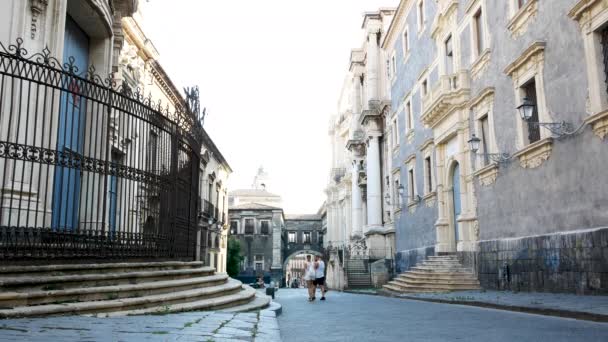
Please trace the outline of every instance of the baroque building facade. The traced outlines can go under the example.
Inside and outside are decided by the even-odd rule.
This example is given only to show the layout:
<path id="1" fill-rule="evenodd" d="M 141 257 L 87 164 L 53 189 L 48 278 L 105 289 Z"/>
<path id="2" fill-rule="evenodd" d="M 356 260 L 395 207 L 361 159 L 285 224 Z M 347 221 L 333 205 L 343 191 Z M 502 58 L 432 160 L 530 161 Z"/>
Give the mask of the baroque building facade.
<path id="1" fill-rule="evenodd" d="M 332 166 L 330 179 L 326 192 L 327 239 L 323 242 L 331 251 L 327 273 L 328 285 L 333 288 L 342 289 L 348 286 L 347 263 L 345 256 L 353 251 L 353 246 L 365 246 L 365 256 L 369 261 L 382 260 L 392 260 L 394 252 L 394 226 L 395 210 L 391 177 L 392 164 L 387 121 L 390 108 L 390 95 L 387 75 L 384 71 L 386 56 L 380 45 L 388 29 L 394 13 L 393 9 L 381 9 L 376 12 L 365 13 L 362 26 L 363 34 L 363 47 L 351 51 L 349 70 L 345 79 L 338 104 L 338 114 L 331 117 L 329 128 L 332 146 Z"/>
<path id="2" fill-rule="evenodd" d="M 432 254 L 457 254 L 464 265 L 473 268 L 484 288 L 589 293 L 603 293 L 608 289 L 607 230 L 606 192 L 607 188 L 605 137 L 607 133 L 608 87 L 608 2 L 604 0 L 516 1 L 402 0 L 380 42 L 385 67 L 386 86 L 390 107 L 386 112 L 384 134 L 391 148 L 388 178 L 390 203 L 398 203 L 393 210 L 396 270 L 403 273 Z M 344 177 L 328 188 L 328 239 L 343 229 L 330 218 L 331 206 L 340 204 L 339 184 L 349 181 Z M 331 131 L 341 153 L 347 153 L 341 146 L 336 129 Z M 365 156 L 369 191 L 369 151 Z M 335 168 L 341 159 L 334 157 Z M 331 126 L 338 128 L 339 119 Z M 354 230 L 354 222 L 346 226 Z"/>

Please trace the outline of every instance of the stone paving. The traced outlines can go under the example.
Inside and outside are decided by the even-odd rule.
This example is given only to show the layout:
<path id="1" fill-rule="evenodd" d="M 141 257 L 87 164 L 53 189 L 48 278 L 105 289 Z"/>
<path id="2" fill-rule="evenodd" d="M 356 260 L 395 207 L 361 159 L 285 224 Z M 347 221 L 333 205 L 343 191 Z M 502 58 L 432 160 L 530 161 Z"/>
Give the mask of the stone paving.
<path id="1" fill-rule="evenodd" d="M 270 342 L 281 341 L 275 312 L 268 310 L 264 310 L 257 313 L 192 312 L 176 314 L 101 318 L 78 316 L 57 317 L 26 319 L 0 320 L 0 341 L 39 341 L 43 342 L 60 341 L 173 341 L 187 342 L 258 341 Z"/>
<path id="2" fill-rule="evenodd" d="M 317 301 L 308 303 L 305 289 L 281 289 L 275 300 L 283 305 L 283 312 L 278 318 L 282 339 L 289 342 L 308 341 L 406 341 L 410 342 L 421 341 L 429 342 L 450 341 L 535 342 L 540 341 L 563 342 L 586 341 L 584 342 L 608 341 L 608 323 L 602 323 L 467 306 L 462 305 L 433 303 L 396 298 L 330 291 L 325 302 Z"/>
<path id="3" fill-rule="evenodd" d="M 608 317 L 608 296 L 584 296 L 571 294 L 539 293 L 496 291 L 459 291 L 448 293 L 432 293 L 397 295 L 401 297 L 440 300 L 459 302 L 485 303 L 503 307 L 507 309 L 510 307 L 518 307 L 543 310 L 554 310 L 565 311 L 573 313 L 579 312 L 588 314 L 601 315 Z"/>

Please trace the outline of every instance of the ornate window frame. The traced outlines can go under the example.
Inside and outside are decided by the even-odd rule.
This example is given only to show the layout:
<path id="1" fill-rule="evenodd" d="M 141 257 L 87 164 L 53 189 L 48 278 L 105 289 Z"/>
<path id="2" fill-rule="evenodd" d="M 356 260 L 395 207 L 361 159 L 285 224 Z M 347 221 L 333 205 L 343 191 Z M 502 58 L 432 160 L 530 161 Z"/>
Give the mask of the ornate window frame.
<path id="1" fill-rule="evenodd" d="M 589 96 L 588 110 L 593 118 L 590 117 L 588 122 L 592 124 L 597 135 L 603 138 L 608 132 L 604 132 L 608 126 L 608 93 L 606 90 L 603 56 L 603 52 L 598 31 L 604 28 L 608 25 L 608 0 L 578 0 L 569 12 L 568 16 L 579 24 L 583 40 L 587 69 Z"/>
<path id="2" fill-rule="evenodd" d="M 525 5 L 520 8 L 518 4 L 518 0 L 509 0 L 510 9 L 511 15 L 511 19 L 507 26 L 513 38 L 517 38 L 523 35 L 526 31 L 530 23 L 536 16 L 538 12 L 538 0 L 529 0 Z"/>
<path id="3" fill-rule="evenodd" d="M 524 93 L 522 87 L 532 79 L 535 83 L 537 100 L 537 107 L 539 118 L 539 122 L 553 122 L 548 109 L 546 101 L 544 82 L 544 52 L 546 43 L 538 41 L 531 45 L 513 62 L 505 69 L 505 73 L 512 78 L 515 92 L 515 103 L 519 104 L 523 101 Z M 525 122 L 520 119 L 519 114 L 515 108 L 514 113 L 516 117 L 518 136 L 516 143 L 518 151 L 514 155 L 519 158 L 521 166 L 525 168 L 532 168 L 539 167 L 543 162 L 549 158 L 552 148 L 552 144 L 551 133 L 547 130 L 540 130 L 540 141 L 530 144 L 526 144 L 525 134 L 526 132 Z"/>
<path id="4" fill-rule="evenodd" d="M 534 80 L 536 86 L 537 106 L 540 122 L 553 122 L 547 106 L 544 83 L 544 52 L 546 43 L 538 41 L 533 43 L 514 61 L 503 71 L 512 78 L 514 89 L 516 106 L 522 102 L 525 95 L 522 88 L 529 81 Z M 522 150 L 527 144 L 525 142 L 525 123 L 519 118 L 519 114 L 514 107 L 513 112 L 516 117 L 518 136 L 516 143 L 517 148 Z M 548 130 L 541 130 L 541 140 L 552 136 Z"/>
<path id="5" fill-rule="evenodd" d="M 405 128 L 404 130 L 406 138 L 407 143 L 412 143 L 414 139 L 415 131 L 415 119 L 412 99 L 410 93 L 405 99 L 403 105 L 404 116 L 405 122 Z"/>
<path id="6" fill-rule="evenodd" d="M 404 163 L 406 167 L 407 189 L 407 205 L 411 213 L 416 210 L 416 206 L 419 202 L 416 198 L 419 193 L 416 184 L 416 155 L 417 154 L 413 153 L 406 159 Z M 412 174 L 411 180 L 410 178 L 410 171 Z"/>
<path id="7" fill-rule="evenodd" d="M 495 89 L 491 86 L 481 91 L 478 96 L 471 101 L 469 107 L 472 113 L 474 120 L 474 131 L 477 137 L 481 137 L 482 119 L 487 117 L 488 125 L 488 132 L 483 132 L 486 133 L 485 139 L 488 146 L 483 146 L 483 153 L 497 153 L 498 149 L 494 122 L 494 107 Z M 495 183 L 498 175 L 498 164 L 493 161 L 484 166 L 481 158 L 475 158 L 474 164 L 476 170 L 473 175 L 477 178 L 482 186 L 489 186 Z"/>
<path id="8" fill-rule="evenodd" d="M 401 36 L 402 40 L 403 61 L 404 65 L 405 64 L 409 58 L 411 49 L 411 46 L 410 41 L 411 43 L 409 26 L 406 22 L 403 32 Z"/>
<path id="9" fill-rule="evenodd" d="M 471 78 L 475 80 L 480 78 L 483 73 L 487 68 L 489 64 L 491 56 L 491 51 L 490 47 L 491 43 L 490 31 L 487 23 L 486 2 L 485 0 L 471 0 L 467 6 L 466 13 L 469 18 L 470 23 L 471 43 Z M 482 51 L 478 51 L 478 35 L 474 24 L 475 16 L 480 10 L 482 11 L 482 23 L 484 31 L 483 38 L 482 36 L 484 49 Z"/>
<path id="10" fill-rule="evenodd" d="M 436 176 L 434 172 L 436 168 L 436 163 L 434 159 L 434 149 L 435 147 L 433 139 L 427 139 L 419 148 L 422 154 L 423 160 L 423 164 L 424 194 L 422 198 L 424 201 L 426 206 L 430 207 L 434 206 L 436 202 L 437 190 L 437 185 Z M 430 171 L 427 167 L 426 162 L 427 158 L 430 158 Z M 430 180 L 432 187 L 429 192 L 429 180 L 427 176 L 430 172 Z"/>
<path id="11" fill-rule="evenodd" d="M 393 205 L 395 216 L 399 214 L 401 212 L 402 208 L 402 200 L 401 195 L 399 192 L 398 186 L 394 185 L 396 181 L 400 186 L 401 184 L 401 170 L 400 168 L 396 168 L 392 170 L 391 175 L 391 183 L 393 199 Z"/>
<path id="12" fill-rule="evenodd" d="M 426 12 L 426 5 L 425 1 L 428 1 L 426 0 L 418 0 L 416 3 L 416 8 L 417 28 L 418 36 L 421 36 L 424 31 L 425 31 L 427 19 Z"/>

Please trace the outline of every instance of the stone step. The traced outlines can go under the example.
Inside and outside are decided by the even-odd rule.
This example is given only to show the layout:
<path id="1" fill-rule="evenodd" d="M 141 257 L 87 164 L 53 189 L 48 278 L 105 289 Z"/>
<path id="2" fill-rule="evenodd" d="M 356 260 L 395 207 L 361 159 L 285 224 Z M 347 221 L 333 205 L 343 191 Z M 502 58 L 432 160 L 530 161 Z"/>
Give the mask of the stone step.
<path id="1" fill-rule="evenodd" d="M 408 280 L 415 281 L 440 281 L 438 282 L 445 281 L 478 281 L 474 275 L 470 274 L 456 274 L 448 275 L 428 276 L 416 274 L 408 273 L 397 275 L 396 279 Z"/>
<path id="2" fill-rule="evenodd" d="M 254 299 L 248 303 L 220 310 L 223 312 L 228 312 L 232 313 L 245 312 L 255 311 L 267 308 L 272 301 L 271 297 L 263 294 L 258 291 L 257 290 Z"/>
<path id="3" fill-rule="evenodd" d="M 413 278 L 400 276 L 393 279 L 394 281 L 398 281 L 406 283 L 417 284 L 437 283 L 438 284 L 472 284 L 479 285 L 479 281 L 475 278 L 471 277 L 467 278 L 445 278 L 435 279 Z"/>
<path id="4" fill-rule="evenodd" d="M 156 281 L 171 279 L 171 280 L 182 279 L 212 275 L 215 269 L 211 267 L 200 267 L 196 268 L 191 268 L 170 270 L 106 273 L 84 274 L 49 276 L 28 276 L 5 278 L 0 279 L 0 290 L 5 291 L 24 292 L 28 291 L 43 290 L 48 291 L 75 288 L 89 287 L 108 286 Z"/>
<path id="5" fill-rule="evenodd" d="M 412 267 L 412 270 L 425 272 L 442 273 L 455 273 L 459 272 L 464 273 L 472 273 L 472 269 L 463 267 L 442 267 L 420 266 L 414 266 L 416 267 Z"/>
<path id="6" fill-rule="evenodd" d="M 427 260 L 420 264 L 420 266 L 455 266 L 462 267 L 462 265 L 457 261 L 431 261 Z"/>
<path id="7" fill-rule="evenodd" d="M 21 306 L 9 309 L 0 310 L 0 318 L 9 318 L 30 317 L 75 314 L 92 314 L 108 312 L 133 312 L 138 310 L 154 312 L 160 308 L 184 307 L 195 302 L 204 302 L 211 308 L 219 307 L 223 305 L 233 306 L 247 303 L 256 294 L 254 289 L 249 297 L 238 299 L 238 294 L 242 289 L 242 284 L 239 280 L 230 279 L 229 281 L 221 285 L 162 294 L 110 300 L 55 304 L 48 304 L 33 306 Z M 217 301 L 212 300 L 217 297 Z"/>
<path id="8" fill-rule="evenodd" d="M 394 287 L 400 288 L 402 292 L 422 291 L 427 292 L 448 292 L 452 291 L 473 290 L 477 290 L 481 287 L 477 285 L 468 285 L 464 286 L 458 285 L 442 285 L 436 284 L 414 285 L 404 284 L 396 282 L 390 282 L 388 283 Z"/>
<path id="9" fill-rule="evenodd" d="M 421 271 L 413 270 L 401 274 L 407 274 L 420 277 L 438 278 L 447 277 L 475 277 L 475 274 L 472 272 L 441 272 Z"/>
<path id="10" fill-rule="evenodd" d="M 4 266 L 0 267 L 0 278 L 8 277 L 10 278 L 19 277 L 42 276 L 72 275 L 79 274 L 88 274 L 111 273 L 126 272 L 164 270 L 178 269 L 199 268 L 205 265 L 199 261 L 188 262 L 178 261 L 166 261 L 164 262 L 145 262 L 123 263 L 106 263 L 84 264 L 69 264 L 47 265 L 9 266 Z"/>
<path id="11" fill-rule="evenodd" d="M 396 279 L 388 283 L 405 287 L 423 288 L 432 289 L 463 289 L 461 290 L 475 289 L 479 287 L 479 283 L 472 282 L 464 283 L 459 283 L 437 282 L 416 282 L 404 281 Z"/>
<path id="12" fill-rule="evenodd" d="M 120 311 L 97 314 L 94 316 L 101 317 L 112 317 L 132 315 L 159 314 L 165 314 L 190 311 L 221 310 L 246 304 L 254 300 L 256 295 L 256 290 L 246 285 L 242 285 L 241 290 L 235 293 L 228 295 L 172 305 L 166 305 L 156 306 L 140 309 Z"/>
<path id="13" fill-rule="evenodd" d="M 221 274 L 217 275 L 173 280 L 158 281 L 135 284 L 67 289 L 67 290 L 42 291 L 20 292 L 0 292 L 0 307 L 10 307 L 56 303 L 75 302 L 94 301 L 135 297 L 167 293 L 220 285 L 226 283 L 228 279 L 227 274 Z"/>
<path id="14" fill-rule="evenodd" d="M 387 289 L 395 293 L 404 293 L 407 291 L 405 291 L 400 287 L 395 285 L 391 285 L 390 283 L 388 284 L 383 285 L 383 289 Z M 417 290 L 413 290 L 413 289 L 407 292 L 411 293 L 435 293 L 438 291 L 434 290 L 423 290 L 425 289 Z"/>
<path id="15" fill-rule="evenodd" d="M 458 256 L 454 255 L 450 255 L 448 256 L 429 256 L 423 260 L 459 260 Z"/>

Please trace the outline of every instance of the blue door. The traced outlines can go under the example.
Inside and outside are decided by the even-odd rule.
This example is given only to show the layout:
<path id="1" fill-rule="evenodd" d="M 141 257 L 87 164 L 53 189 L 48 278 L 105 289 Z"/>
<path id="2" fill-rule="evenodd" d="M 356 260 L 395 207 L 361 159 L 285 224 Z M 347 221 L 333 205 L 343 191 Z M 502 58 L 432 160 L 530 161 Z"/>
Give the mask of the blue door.
<path id="1" fill-rule="evenodd" d="M 452 179 L 453 185 L 453 206 L 454 210 L 453 213 L 453 217 L 455 238 L 456 244 L 459 240 L 459 225 L 457 219 L 461 212 L 460 184 L 460 179 L 459 164 L 455 164 L 453 171 Z"/>
<path id="2" fill-rule="evenodd" d="M 80 95 L 82 84 L 75 78 L 66 76 L 67 89 L 62 91 L 57 129 L 57 151 L 69 155 L 81 155 L 83 148 L 83 138 L 86 100 Z M 54 180 L 52 225 L 54 229 L 74 230 L 78 225 L 78 214 L 80 198 L 81 179 L 80 170 L 66 167 L 58 166 L 55 170 Z M 66 26 L 64 42 L 64 63 L 68 63 L 68 58 L 72 56 L 75 58 L 75 66 L 82 72 L 86 71 L 88 66 L 89 46 L 89 38 L 75 22 L 68 16 L 66 20 Z"/>
<path id="3" fill-rule="evenodd" d="M 118 223 L 120 222 L 120 214 L 118 210 L 118 177 L 115 175 L 110 176 L 109 193 L 109 218 L 110 236 L 114 238 Z M 118 165 L 120 156 L 112 152 L 112 162 Z"/>

